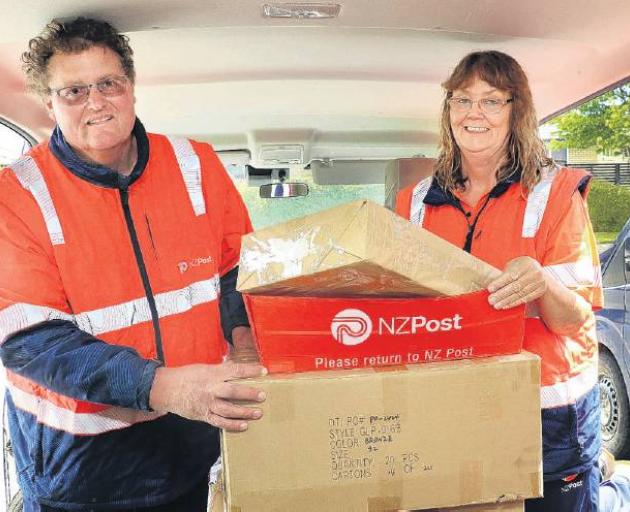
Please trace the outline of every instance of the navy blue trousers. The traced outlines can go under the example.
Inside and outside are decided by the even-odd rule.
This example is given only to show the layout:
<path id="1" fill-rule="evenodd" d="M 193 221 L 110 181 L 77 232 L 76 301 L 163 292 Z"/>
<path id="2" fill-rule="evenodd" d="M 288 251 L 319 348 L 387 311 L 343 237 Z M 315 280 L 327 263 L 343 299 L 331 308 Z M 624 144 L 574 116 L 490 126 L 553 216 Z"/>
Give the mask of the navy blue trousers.
<path id="1" fill-rule="evenodd" d="M 80 509 L 83 512 L 100 512 L 106 510 L 110 512 L 207 512 L 208 490 L 208 482 L 205 478 L 200 484 L 194 487 L 191 491 L 172 502 L 158 506 L 126 509 L 113 509 L 91 508 Z M 23 512 L 66 512 L 67 509 L 52 507 L 25 500 Z"/>
<path id="2" fill-rule="evenodd" d="M 525 512 L 598 512 L 600 477 L 600 472 L 596 463 L 591 470 L 578 474 L 575 478 L 544 482 L 544 498 L 525 501 Z"/>

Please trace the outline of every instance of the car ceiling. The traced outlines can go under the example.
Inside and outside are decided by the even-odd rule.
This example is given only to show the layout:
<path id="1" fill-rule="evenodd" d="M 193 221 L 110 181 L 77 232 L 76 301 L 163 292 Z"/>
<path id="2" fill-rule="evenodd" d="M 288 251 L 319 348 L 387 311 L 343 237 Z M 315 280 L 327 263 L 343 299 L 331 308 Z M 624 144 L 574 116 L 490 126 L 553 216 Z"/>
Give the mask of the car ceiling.
<path id="1" fill-rule="evenodd" d="M 48 134 L 52 125 L 39 101 L 25 94 L 19 59 L 29 40 L 53 17 L 68 19 L 80 14 L 107 19 L 130 37 L 135 54 L 137 73 L 136 93 L 138 114 L 149 130 L 189 136 L 211 142 L 219 149 L 248 149 L 254 158 L 261 144 L 305 144 L 308 158 L 350 158 L 407 156 L 418 153 L 435 155 L 442 83 L 462 55 L 474 50 L 498 49 L 514 56 L 529 74 L 539 117 L 543 119 L 601 90 L 630 76 L 630 3 L 626 0 L 540 0 L 518 1 L 496 0 L 342 0 L 340 15 L 334 19 L 267 19 L 262 16 L 263 1 L 239 0 L 109 0 L 53 1 L 22 0 L 18 5 L 2 0 L 3 29 L 0 35 L 0 115 L 40 139 Z"/>

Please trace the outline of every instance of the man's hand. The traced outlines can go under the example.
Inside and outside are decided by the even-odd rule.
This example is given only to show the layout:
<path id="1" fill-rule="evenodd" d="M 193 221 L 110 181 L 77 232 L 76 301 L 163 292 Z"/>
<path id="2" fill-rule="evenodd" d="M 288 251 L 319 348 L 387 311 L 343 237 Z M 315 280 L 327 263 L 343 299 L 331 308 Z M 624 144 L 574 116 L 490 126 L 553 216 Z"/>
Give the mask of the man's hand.
<path id="1" fill-rule="evenodd" d="M 508 309 L 525 303 L 529 303 L 543 296 L 547 290 L 548 285 L 545 274 L 540 264 L 532 258 L 527 256 L 521 256 L 508 262 L 503 273 L 488 285 L 488 291 L 491 293 L 488 300 L 495 309 Z"/>
<path id="2" fill-rule="evenodd" d="M 229 361 L 219 365 L 208 365 L 198 364 L 172 368 L 157 368 L 150 394 L 150 407 L 157 411 L 170 412 L 192 420 L 203 421 L 220 428 L 232 431 L 243 431 L 247 429 L 248 421 L 258 419 L 263 415 L 260 409 L 239 405 L 240 401 L 261 402 L 265 400 L 265 393 L 254 388 L 233 382 L 238 379 L 262 376 L 267 372 L 262 366 L 254 364 L 242 364 Z"/>

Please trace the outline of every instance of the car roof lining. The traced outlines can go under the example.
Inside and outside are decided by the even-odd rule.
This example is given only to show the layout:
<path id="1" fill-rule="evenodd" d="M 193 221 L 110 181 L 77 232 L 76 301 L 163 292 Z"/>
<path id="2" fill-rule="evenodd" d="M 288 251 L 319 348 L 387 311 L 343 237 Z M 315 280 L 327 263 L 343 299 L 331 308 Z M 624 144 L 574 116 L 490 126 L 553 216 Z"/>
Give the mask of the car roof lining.
<path id="1" fill-rule="evenodd" d="M 459 59 L 469 51 L 491 49 L 506 51 L 519 60 L 529 75 L 539 118 L 544 120 L 630 76 L 630 33 L 627 29 L 630 5 L 626 0 L 604 0 L 600 2 L 548 1 L 391 0 L 387 2 L 352 0 L 343 3 L 338 20 L 268 20 L 261 17 L 262 2 L 247 0 L 191 0 L 146 2 L 141 0 L 62 0 L 43 4 L 36 0 L 23 0 L 19 9 L 6 10 L 3 30 L 0 34 L 0 114 L 40 139 L 49 133 L 52 123 L 38 99 L 24 95 L 24 81 L 20 67 L 20 53 L 51 17 L 71 18 L 78 14 L 108 18 L 130 37 L 137 65 L 136 93 L 138 114 L 150 130 L 188 136 L 212 142 L 219 150 L 247 149 L 254 154 L 260 144 L 275 142 L 260 136 L 274 130 L 310 132 L 314 140 L 327 140 L 315 157 L 343 157 L 344 153 L 362 154 L 399 152 L 400 157 L 420 152 L 430 156 L 436 151 L 440 105 L 443 95 L 440 85 Z M 401 134 L 399 143 L 391 140 Z"/>

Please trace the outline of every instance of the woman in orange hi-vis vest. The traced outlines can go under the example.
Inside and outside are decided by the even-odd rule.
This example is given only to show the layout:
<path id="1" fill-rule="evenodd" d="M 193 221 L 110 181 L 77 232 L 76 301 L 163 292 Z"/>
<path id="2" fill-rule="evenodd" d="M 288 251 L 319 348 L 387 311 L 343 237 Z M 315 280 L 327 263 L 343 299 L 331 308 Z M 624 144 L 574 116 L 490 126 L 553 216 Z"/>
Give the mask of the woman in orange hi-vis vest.
<path id="1" fill-rule="evenodd" d="M 527 502 L 526 511 L 567 512 L 597 512 L 599 476 L 596 464 L 600 449 L 597 373 L 597 344 L 593 310 L 602 306 L 601 280 L 597 251 L 585 201 L 590 177 L 586 172 L 556 166 L 547 154 L 538 134 L 538 124 L 526 75 L 514 58 L 500 52 L 472 52 L 460 62 L 443 85 L 446 92 L 442 108 L 440 152 L 433 175 L 400 192 L 397 201 L 398 213 L 500 269 L 504 272 L 489 285 L 489 302 L 498 310 L 527 303 L 527 315 L 524 348 L 539 355 L 542 361 L 541 401 L 542 405 L 544 476 L 544 498 Z"/>
<path id="2" fill-rule="evenodd" d="M 241 296 L 235 290 L 241 236 L 252 230 L 248 215 L 236 189 L 210 146 L 186 139 L 147 133 L 135 114 L 133 59 L 127 39 L 103 21 L 80 18 L 66 22 L 52 21 L 23 55 L 29 87 L 40 95 L 56 125 L 52 135 L 0 174 L 0 355 L 7 371 L 9 424 L 26 512 L 121 510 L 200 512 L 207 510 L 209 468 L 219 455 L 218 427 L 239 432 L 263 413 L 257 407 L 243 407 L 242 401 L 264 401 L 261 391 L 233 381 L 265 373 L 260 365 L 223 362 L 226 346 L 224 336 L 237 344 L 252 343 Z"/>

